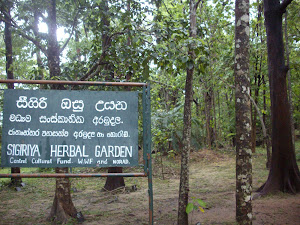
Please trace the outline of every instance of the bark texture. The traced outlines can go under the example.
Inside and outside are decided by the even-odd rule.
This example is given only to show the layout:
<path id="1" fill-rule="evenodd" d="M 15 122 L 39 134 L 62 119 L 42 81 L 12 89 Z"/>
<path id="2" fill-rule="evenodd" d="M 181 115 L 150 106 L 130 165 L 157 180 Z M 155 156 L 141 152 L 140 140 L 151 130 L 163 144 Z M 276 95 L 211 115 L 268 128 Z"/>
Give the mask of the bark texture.
<path id="1" fill-rule="evenodd" d="M 178 212 L 178 219 L 177 223 L 181 225 L 188 225 L 188 215 L 186 212 L 186 207 L 188 203 L 189 197 L 189 159 L 191 144 L 191 109 L 193 97 L 193 79 L 194 67 L 190 68 L 187 68 L 187 72 L 185 88 L 185 96 L 184 113 L 183 144 L 183 148 L 181 154 L 181 163 L 180 184 L 179 189 Z M 190 37 L 196 37 L 197 32 L 196 21 L 196 13 L 197 7 L 194 0 L 190 0 Z M 188 53 L 191 59 L 195 59 L 195 54 L 192 48 L 190 48 Z"/>
<path id="2" fill-rule="evenodd" d="M 241 1 L 236 1 L 235 6 L 235 88 L 236 86 L 235 95 L 236 123 L 236 219 L 238 224 L 252 224 L 252 204 L 251 200 L 252 188 L 252 159 L 251 140 L 251 124 L 250 93 L 249 62 L 249 0 L 243 0 Z"/>
<path id="3" fill-rule="evenodd" d="M 56 11 L 56 0 L 52 0 L 48 2 L 48 24 L 47 22 L 48 28 L 48 50 L 47 48 L 48 62 L 49 70 L 51 79 L 57 79 L 60 75 L 60 50 L 57 39 L 57 32 Z M 54 86 L 51 88 L 56 89 L 60 89 L 60 87 L 58 86 Z"/>
<path id="4" fill-rule="evenodd" d="M 104 188 L 104 190 L 109 191 L 111 191 L 121 187 L 125 187 L 125 182 L 123 177 L 107 177 L 106 182 Z M 122 167 L 109 167 L 108 169 L 108 173 L 121 173 L 123 172 Z"/>
<path id="5" fill-rule="evenodd" d="M 206 127 L 206 136 L 208 149 L 212 149 L 212 147 L 215 141 L 214 140 L 214 130 L 212 114 L 213 102 L 213 88 L 211 87 L 205 87 L 209 90 L 204 93 L 205 105 L 205 109 Z"/>
<path id="6" fill-rule="evenodd" d="M 279 0 L 264 0 L 264 9 L 267 38 L 268 60 L 269 79 L 270 85 L 271 104 L 272 144 L 272 154 L 270 170 L 268 178 L 265 184 L 258 190 L 260 195 L 279 191 L 284 192 L 289 192 L 293 193 L 300 192 L 300 173 L 296 162 L 295 153 L 293 148 L 291 126 L 291 116 L 288 98 L 286 77 L 288 69 L 285 65 L 284 56 L 284 48 L 282 26 L 282 16 L 291 0 L 284 0 L 281 5 Z"/>
<path id="7" fill-rule="evenodd" d="M 5 52 L 6 56 L 6 69 L 7 79 L 14 79 L 13 68 L 13 56 L 12 35 L 12 30 L 10 22 L 11 21 L 10 10 L 11 6 L 11 2 L 9 0 L 5 5 L 1 3 L 1 10 L 6 13 L 4 13 L 5 26 L 4 31 Z M 11 182 L 10 185 L 15 186 L 20 186 L 22 182 L 22 178 L 11 178 Z M 11 173 L 20 173 L 20 168 L 18 167 L 12 167 L 11 169 Z M 11 84 L 7 84 L 9 90 L 10 89 L 14 89 L 14 85 L 12 82 Z"/>
<path id="8" fill-rule="evenodd" d="M 42 80 L 44 79 L 43 68 L 42 60 L 39 48 L 36 48 L 36 57 L 38 69 L 38 75 L 35 79 Z M 34 14 L 33 31 L 36 39 L 40 38 L 39 37 L 38 30 L 39 17 L 37 11 L 37 9 L 35 9 Z M 43 88 L 43 85 L 40 85 L 41 88 Z"/>
<path id="9" fill-rule="evenodd" d="M 71 218 L 69 217 L 77 218 L 78 221 L 83 221 L 84 219 L 81 213 L 77 213 L 77 211 L 72 201 L 70 190 L 70 183 L 69 178 L 56 178 L 56 184 L 55 195 L 53 203 L 50 214 L 47 219 L 54 221 L 56 223 L 65 223 Z M 60 76 L 60 50 L 57 39 L 56 8 L 56 0 L 52 0 L 48 2 L 48 25 L 48 62 L 50 74 L 50 78 L 54 79 L 58 79 Z M 68 168 L 56 168 L 56 173 L 68 173 Z M 53 89 L 63 89 L 63 86 L 58 85 L 51 88 Z"/>
<path id="10" fill-rule="evenodd" d="M 110 19 L 107 13 L 109 10 L 109 6 L 107 1 L 104 1 L 99 4 L 99 6 L 101 10 L 101 26 L 103 30 L 102 39 L 102 50 L 109 49 L 111 46 L 111 41 L 110 36 L 109 38 L 111 32 L 110 23 Z M 125 186 L 125 182 L 124 177 L 107 177 L 106 182 L 103 189 L 107 191 L 111 191 Z M 106 81 L 110 81 L 114 79 L 113 65 L 111 64 L 106 64 L 103 69 Z M 121 173 L 123 172 L 123 168 L 121 167 L 109 167 L 108 169 L 108 173 Z M 130 3 L 131 2 L 127 1 L 127 8 L 129 5 L 129 11 L 130 9 Z M 127 81 L 131 78 L 126 76 L 126 77 Z M 104 58 L 106 55 L 105 53 Z"/>
<path id="11" fill-rule="evenodd" d="M 184 119 L 183 142 L 183 148 L 181 154 L 181 167 L 180 180 L 179 195 L 178 218 L 178 224 L 188 224 L 188 216 L 186 212 L 186 207 L 188 203 L 189 193 L 189 159 L 191 144 L 191 112 L 192 90 L 193 69 L 187 71 L 186 83 L 185 88 L 185 96 L 184 115 Z"/>
<path id="12" fill-rule="evenodd" d="M 57 178 L 56 180 L 56 184 L 55 195 L 53 203 L 50 214 L 48 218 L 50 220 L 54 222 L 67 223 L 70 218 L 71 217 L 76 218 L 79 220 L 83 218 L 81 214 L 82 213 L 77 213 L 77 211 L 72 201 L 70 190 L 70 186 L 71 186 L 70 182 L 68 178 Z M 68 168 L 56 168 L 56 173 L 66 173 L 68 172 Z"/>
<path id="13" fill-rule="evenodd" d="M 288 97 L 290 106 L 291 122 L 292 141 L 294 150 L 295 152 L 295 128 L 293 116 L 293 104 L 292 91 L 291 76 L 291 72 L 292 71 L 288 70 L 287 74 L 288 84 L 288 88 L 287 86 L 288 92 Z M 290 54 L 288 38 L 288 30 L 287 32 L 288 26 L 288 12 L 285 12 L 285 43 L 286 48 L 285 51 L 286 59 L 286 63 L 289 67 L 290 60 L 289 56 Z"/>

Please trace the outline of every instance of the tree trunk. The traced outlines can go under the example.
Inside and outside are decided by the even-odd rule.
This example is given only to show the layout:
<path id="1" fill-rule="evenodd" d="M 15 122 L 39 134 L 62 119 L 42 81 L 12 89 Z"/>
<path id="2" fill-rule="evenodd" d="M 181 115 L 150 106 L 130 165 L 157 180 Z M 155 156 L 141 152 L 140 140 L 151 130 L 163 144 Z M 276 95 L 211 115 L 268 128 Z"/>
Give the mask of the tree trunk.
<path id="1" fill-rule="evenodd" d="M 240 1 L 236 1 L 235 6 L 235 91 L 236 128 L 236 219 L 239 224 L 252 224 L 252 202 L 251 198 L 252 190 L 252 162 L 251 139 L 251 124 L 250 97 L 249 59 L 249 4 L 249 0 L 244 0 Z"/>
<path id="2" fill-rule="evenodd" d="M 225 96 L 227 104 L 228 119 L 232 118 L 233 114 L 232 116 L 231 107 L 232 98 L 230 95 L 230 98 L 229 98 L 227 93 L 225 93 Z M 231 135 L 229 141 L 229 145 L 233 147 L 237 146 L 236 145 L 236 135 Z M 230 134 L 234 134 L 235 132 L 234 127 L 232 126 L 229 127 L 229 132 Z"/>
<path id="3" fill-rule="evenodd" d="M 38 75 L 37 79 L 42 80 L 44 79 L 43 69 L 41 56 L 40 51 L 37 47 L 36 50 L 36 55 L 38 70 Z M 36 39 L 38 39 L 38 28 L 39 18 L 36 8 L 34 14 L 33 31 Z"/>
<path id="4" fill-rule="evenodd" d="M 70 217 L 76 218 L 82 222 L 83 218 L 80 213 L 77 217 L 77 212 L 71 198 L 70 189 L 70 183 L 69 178 L 56 178 L 56 186 L 55 195 L 53 203 L 50 214 L 47 219 L 59 222 L 66 223 Z M 59 57 L 60 53 L 59 44 L 58 46 L 56 31 L 57 33 L 56 14 L 56 0 L 51 0 L 48 4 L 48 62 L 50 74 L 50 78 L 55 79 L 60 78 L 60 61 Z M 56 168 L 56 173 L 68 173 L 68 168 Z M 64 86 L 56 85 L 51 88 L 54 89 L 63 89 Z"/>
<path id="5" fill-rule="evenodd" d="M 187 225 L 188 223 L 188 216 L 186 212 L 186 207 L 188 203 L 189 191 L 189 159 L 191 143 L 191 112 L 192 90 L 193 68 L 192 70 L 187 70 L 187 73 L 185 89 L 185 95 L 184 114 L 184 118 L 183 141 L 183 148 L 181 154 L 181 167 L 180 180 L 179 195 L 178 218 L 178 224 Z"/>
<path id="6" fill-rule="evenodd" d="M 271 155 L 270 144 L 271 146 L 270 139 L 270 129 L 267 125 L 266 121 L 266 115 L 264 112 L 263 117 L 263 121 L 265 125 L 266 129 L 267 137 L 269 138 L 264 138 L 264 144 L 266 147 L 267 157 L 266 168 L 269 169 L 271 164 Z M 263 74 L 262 78 L 263 88 L 263 107 L 265 113 L 267 109 L 266 102 L 266 86 L 265 77 Z"/>
<path id="7" fill-rule="evenodd" d="M 70 186 L 71 186 L 70 182 L 68 178 L 57 178 L 56 180 L 56 184 L 55 195 L 53 203 L 50 214 L 48 218 L 50 220 L 55 222 L 63 223 L 67 223 L 70 218 L 70 217 L 77 218 L 82 221 L 82 217 L 81 213 L 77 213 L 77 211 L 72 201 L 70 190 Z M 68 168 L 56 168 L 56 173 L 68 173 Z"/>
<path id="8" fill-rule="evenodd" d="M 188 225 L 188 215 L 186 212 L 186 207 L 188 203 L 189 197 L 189 159 L 191 144 L 191 109 L 193 97 L 193 81 L 194 65 L 192 68 L 188 67 L 187 72 L 185 88 L 185 95 L 184 114 L 183 123 L 184 121 L 183 134 L 183 148 L 181 154 L 181 164 L 180 183 L 179 190 L 178 211 L 178 218 L 177 223 L 181 225 Z M 196 38 L 197 33 L 196 14 L 197 6 L 194 0 L 190 0 L 190 37 Z M 192 48 L 190 48 L 188 53 L 194 64 L 195 54 Z"/>
<path id="9" fill-rule="evenodd" d="M 51 0 L 48 4 L 48 32 L 48 63 L 50 75 L 50 78 L 54 79 L 59 77 L 60 75 L 60 61 L 59 57 L 60 53 L 60 50 L 57 39 L 57 34 L 56 13 L 56 0 Z M 53 88 L 58 89 L 58 86 Z"/>
<path id="10" fill-rule="evenodd" d="M 213 99 L 213 92 L 211 87 L 209 87 L 209 90 L 204 92 L 205 104 L 205 108 L 206 126 L 206 131 L 207 143 L 208 149 L 211 149 L 212 147 L 213 141 L 214 143 L 214 138 L 213 133 L 214 133 L 212 125 L 213 125 L 212 117 Z"/>
<path id="11" fill-rule="evenodd" d="M 110 30 L 110 19 L 108 15 L 109 10 L 108 1 L 101 1 L 99 4 L 101 20 L 102 36 L 101 35 L 102 43 L 102 52 L 105 52 L 111 47 Z M 105 81 L 112 81 L 114 77 L 114 74 L 112 69 L 113 65 L 108 63 L 106 65 L 105 63 L 102 73 L 104 75 Z M 106 53 L 104 54 L 104 58 L 106 57 Z"/>
<path id="12" fill-rule="evenodd" d="M 124 177 L 107 177 L 106 182 L 104 188 L 104 190 L 109 191 L 111 191 L 121 187 L 125 187 Z M 108 169 L 108 173 L 122 173 L 122 167 L 109 167 Z"/>
<path id="13" fill-rule="evenodd" d="M 272 139 L 272 157 L 270 170 L 268 178 L 265 184 L 259 189 L 260 195 L 279 191 L 295 193 L 300 191 L 300 173 L 296 162 L 295 153 L 293 148 L 291 128 L 291 117 L 288 99 L 286 79 L 288 68 L 285 64 L 284 57 L 284 49 L 282 27 L 282 16 L 285 11 L 287 6 L 292 1 L 286 0 L 281 5 L 279 0 L 264 0 L 264 9 L 267 38 L 268 60 L 269 80 L 270 84 L 271 106 Z"/>
<path id="14" fill-rule="evenodd" d="M 2 9 L 1 10 L 6 13 L 4 13 L 5 24 L 4 33 L 4 37 L 6 57 L 6 69 L 7 79 L 14 79 L 13 68 L 13 54 L 12 41 L 12 37 L 11 26 L 9 21 L 11 21 L 10 11 L 11 5 L 10 1 L 8 1 L 6 5 L 2 5 Z M 20 178 L 11 178 L 11 183 L 9 183 L 13 186 L 18 186 L 22 183 L 22 179 Z M 11 173 L 20 173 L 20 168 L 18 167 L 12 167 L 11 169 Z M 11 84 L 7 84 L 9 90 L 10 89 L 14 89 L 14 85 L 12 82 Z"/>
<path id="15" fill-rule="evenodd" d="M 212 146 L 216 148 L 217 150 L 218 148 L 218 141 L 217 124 L 216 108 L 215 101 L 215 94 L 213 90 L 213 87 L 212 90 L 212 100 L 213 114 L 213 118 L 214 126 L 212 128 L 213 135 L 213 139 Z"/>
<path id="16" fill-rule="evenodd" d="M 36 57 L 38 69 L 38 73 L 36 79 L 41 80 L 45 79 L 44 78 L 44 74 L 43 71 L 44 69 L 41 56 L 40 49 L 36 47 Z M 39 37 L 39 28 L 38 30 L 39 17 L 37 11 L 37 9 L 35 9 L 34 14 L 33 31 L 36 39 L 40 38 Z M 46 89 L 48 85 L 42 84 L 40 85 L 40 89 Z"/>
<path id="17" fill-rule="evenodd" d="M 293 149 L 295 152 L 295 129 L 293 115 L 293 106 L 292 95 L 291 78 L 291 74 L 289 69 L 287 73 L 288 83 L 288 97 L 290 106 L 291 122 L 292 141 L 293 145 Z M 287 24 L 287 16 L 288 12 L 285 12 L 285 34 L 286 50 L 285 48 L 286 54 L 286 62 L 288 66 L 289 64 L 289 54 L 290 56 L 289 47 L 288 39 Z"/>
<path id="18" fill-rule="evenodd" d="M 102 14 L 101 23 L 103 27 L 102 42 L 102 49 L 106 49 L 110 47 L 111 45 L 111 41 L 109 37 L 110 29 L 110 18 L 109 18 L 107 13 L 109 10 L 108 1 L 104 1 L 100 3 L 101 12 Z M 121 187 L 125 187 L 125 182 L 124 177 L 107 177 L 106 182 L 103 189 L 109 191 L 111 191 Z M 108 64 L 104 66 L 104 70 L 108 73 L 104 76 L 106 80 L 111 80 L 115 77 L 113 77 L 112 65 Z M 121 173 L 123 172 L 123 168 L 121 167 L 109 167 L 108 169 L 108 173 Z"/>
<path id="19" fill-rule="evenodd" d="M 256 149 L 256 135 L 257 125 L 256 127 L 257 119 L 257 111 L 255 108 L 253 112 L 253 110 L 250 111 L 253 113 L 251 124 L 252 122 L 251 137 L 251 145 L 252 153 L 255 153 Z M 256 105 L 258 104 L 259 90 L 260 85 L 258 79 L 258 75 L 256 71 L 255 80 L 255 87 L 254 98 L 254 102 Z"/>

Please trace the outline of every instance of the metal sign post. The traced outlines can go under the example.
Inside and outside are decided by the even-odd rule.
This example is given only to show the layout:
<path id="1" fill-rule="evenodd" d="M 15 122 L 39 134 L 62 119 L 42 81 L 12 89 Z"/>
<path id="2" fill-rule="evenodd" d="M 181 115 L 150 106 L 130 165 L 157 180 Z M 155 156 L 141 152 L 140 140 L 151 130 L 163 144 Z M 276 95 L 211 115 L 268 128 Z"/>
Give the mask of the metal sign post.
<path id="1" fill-rule="evenodd" d="M 138 166 L 138 92 L 107 92 L 47 90 L 28 91 L 22 90 L 5 90 L 4 103 L 4 114 L 2 142 L 1 166 L 8 167 L 110 167 Z M 153 224 L 153 196 L 151 150 L 151 118 L 150 85 L 145 83 L 114 82 L 67 81 L 43 80 L 0 80 L 1 83 L 44 84 L 103 86 L 123 86 L 142 87 L 143 135 L 143 173 L 105 173 L 75 174 L 71 173 L 63 174 L 0 174 L 0 178 L 10 178 L 14 177 L 27 178 L 55 178 L 78 177 L 148 177 L 149 213 L 149 224 Z"/>

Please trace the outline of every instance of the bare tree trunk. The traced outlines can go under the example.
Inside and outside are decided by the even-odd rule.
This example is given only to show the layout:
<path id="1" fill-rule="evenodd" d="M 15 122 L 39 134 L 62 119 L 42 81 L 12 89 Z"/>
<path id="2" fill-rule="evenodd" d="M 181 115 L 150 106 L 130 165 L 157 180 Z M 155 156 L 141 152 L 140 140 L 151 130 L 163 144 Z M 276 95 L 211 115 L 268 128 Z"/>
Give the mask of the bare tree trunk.
<path id="1" fill-rule="evenodd" d="M 81 214 L 82 213 L 77 213 L 77 211 L 72 201 L 70 189 L 71 185 L 69 179 L 67 178 L 56 178 L 56 184 L 55 195 L 53 203 L 50 214 L 48 217 L 49 220 L 56 222 L 67 223 L 70 217 L 76 218 L 80 221 L 84 220 Z M 56 168 L 56 173 L 68 173 L 68 168 Z"/>
<path id="2" fill-rule="evenodd" d="M 38 69 L 38 79 L 40 80 L 44 79 L 43 68 L 41 56 L 40 51 L 37 47 L 36 49 L 36 53 Z M 39 18 L 37 13 L 35 9 L 34 15 L 33 30 L 33 31 L 36 38 L 38 39 L 38 22 L 39 22 L 38 20 Z"/>
<path id="3" fill-rule="evenodd" d="M 252 119 L 251 124 L 252 122 L 251 135 L 251 147 L 252 153 L 255 153 L 256 149 L 256 130 L 257 115 L 257 111 L 255 110 L 251 110 L 251 111 L 253 115 L 251 117 Z M 257 84 L 257 77 L 255 77 L 256 82 L 255 83 L 254 101 L 256 105 L 258 103 L 258 99 L 259 89 L 258 91 L 259 86 Z"/>
<path id="4" fill-rule="evenodd" d="M 72 201 L 70 190 L 70 183 L 69 178 L 56 178 L 56 186 L 55 195 L 53 203 L 50 214 L 47 219 L 59 222 L 66 223 L 70 217 L 77 218 L 79 222 L 84 220 L 81 214 L 77 214 L 77 211 Z M 51 0 L 48 4 L 48 10 L 47 8 L 48 16 L 48 62 L 50 74 L 50 78 L 57 78 L 61 75 L 60 72 L 60 49 L 57 40 L 56 31 L 57 33 L 56 12 L 56 0 Z M 68 168 L 56 168 L 56 173 L 68 173 Z M 51 87 L 54 89 L 61 89 L 64 87 L 59 85 Z"/>
<path id="5" fill-rule="evenodd" d="M 262 73 L 261 69 L 262 65 L 262 59 L 263 53 L 261 49 L 257 54 L 255 52 L 255 62 L 254 81 L 255 79 L 254 85 L 255 89 L 254 90 L 254 101 L 257 106 L 258 103 L 260 87 L 262 82 Z M 252 111 L 252 104 L 251 106 L 251 111 L 253 115 L 251 116 L 252 120 L 252 130 L 251 137 L 252 141 L 251 149 L 252 147 L 252 152 L 255 153 L 256 149 L 256 143 L 257 125 L 256 127 L 257 119 L 257 110 Z M 255 28 L 256 30 L 256 36 L 258 37 L 260 36 L 261 45 L 263 43 L 261 30 L 262 24 L 261 20 L 262 16 L 262 5 L 259 0 L 257 2 L 258 7 L 257 8 L 258 14 L 257 19 L 257 23 Z"/>
<path id="6" fill-rule="evenodd" d="M 282 16 L 288 6 L 293 0 L 285 0 L 280 4 L 280 0 L 264 0 L 264 9 L 267 37 L 268 59 L 269 79 L 270 83 L 271 105 L 272 138 L 272 157 L 270 170 L 268 178 L 265 184 L 258 190 L 260 195 L 279 191 L 286 192 L 296 193 L 300 191 L 300 173 L 297 165 L 294 148 L 293 147 L 291 127 L 291 117 L 287 91 L 286 77 L 288 68 L 285 64 L 284 57 L 284 48 L 282 28 Z"/>
<path id="7" fill-rule="evenodd" d="M 189 159 L 191 144 L 191 112 L 192 90 L 193 69 L 187 71 L 186 83 L 185 88 L 185 96 L 184 115 L 184 119 L 183 142 L 183 147 L 181 157 L 181 167 L 180 182 L 179 195 L 178 218 L 178 224 L 188 224 L 188 216 L 186 212 L 186 207 L 188 203 L 189 189 Z"/>
<path id="8" fill-rule="evenodd" d="M 109 11 L 108 2 L 104 1 L 101 4 L 101 9 L 103 10 L 103 14 L 101 22 L 105 28 L 105 29 L 102 36 L 102 49 L 108 48 L 111 44 L 109 39 L 109 35 L 110 19 L 107 15 L 106 13 Z M 109 191 L 111 191 L 121 187 L 125 187 L 125 182 L 124 177 L 107 177 L 106 182 L 103 189 Z M 109 167 L 108 169 L 108 173 L 121 173 L 123 172 L 123 168 L 121 167 Z M 111 64 L 110 66 L 109 64 L 105 66 L 105 70 L 109 72 L 112 75 L 113 73 L 111 70 Z M 127 76 L 128 74 L 125 76 L 128 82 L 131 76 Z M 109 79 L 113 79 L 113 77 L 114 76 L 110 76 Z M 106 76 L 106 79 L 108 79 L 108 76 Z M 129 6 L 130 8 L 130 4 L 128 2 Z"/>
<path id="9" fill-rule="evenodd" d="M 213 119 L 214 125 L 212 129 L 213 135 L 213 140 L 212 145 L 214 148 L 215 146 L 217 150 L 218 149 L 217 142 L 218 137 L 217 132 L 217 119 L 216 112 L 215 97 L 214 88 L 212 88 L 212 99 L 213 115 Z"/>
<path id="10" fill-rule="evenodd" d="M 123 177 L 107 177 L 106 182 L 104 188 L 104 190 L 109 191 L 111 191 L 121 187 L 125 187 L 125 182 Z M 122 167 L 109 167 L 108 169 L 108 173 L 121 173 L 123 172 Z"/>
<path id="11" fill-rule="evenodd" d="M 205 91 L 204 95 L 205 103 L 205 109 L 206 127 L 206 140 L 208 148 L 209 149 L 213 148 L 212 147 L 212 136 L 211 121 L 211 112 L 212 104 L 211 106 L 212 99 L 211 92 L 209 91 Z"/>
<path id="12" fill-rule="evenodd" d="M 288 83 L 288 97 L 290 106 L 291 122 L 291 123 L 292 141 L 294 150 L 295 152 L 295 130 L 293 114 L 293 106 L 292 95 L 291 78 L 291 74 L 289 69 L 287 73 Z M 286 63 L 289 67 L 289 53 L 290 55 L 289 48 L 288 38 L 287 25 L 287 17 L 288 13 L 286 10 L 285 15 L 285 42 L 286 49 L 285 47 L 286 55 Z"/>
<path id="13" fill-rule="evenodd" d="M 185 88 L 185 95 L 184 114 L 183 143 L 183 147 L 181 157 L 181 163 L 180 184 L 179 189 L 178 212 L 178 218 L 177 223 L 181 225 L 188 225 L 188 215 L 186 212 L 186 207 L 188 203 L 189 197 L 189 159 L 191 144 L 191 109 L 193 97 L 193 80 L 194 66 L 193 64 L 192 68 L 187 68 L 187 72 Z M 190 0 L 190 37 L 196 38 L 197 32 L 196 15 L 197 5 L 194 0 Z M 195 55 L 193 49 L 189 49 L 188 53 L 193 61 L 192 63 L 194 63 Z"/>
<path id="14" fill-rule="evenodd" d="M 270 148 L 271 144 L 270 137 L 270 129 L 267 125 L 266 121 L 266 115 L 264 112 L 263 117 L 263 121 L 265 125 L 266 129 L 267 137 L 269 138 L 265 139 L 264 140 L 264 144 L 266 147 L 267 157 L 266 168 L 269 169 L 271 164 L 271 152 Z M 265 113 L 267 111 L 266 100 L 266 86 L 265 77 L 263 74 L 262 78 L 262 82 L 264 87 L 263 88 L 263 107 Z"/>
<path id="15" fill-rule="evenodd" d="M 5 4 L 7 5 L 1 5 L 1 10 L 6 13 L 4 13 L 5 25 L 4 31 L 4 35 L 6 58 L 6 69 L 7 79 L 14 79 L 13 68 L 13 53 L 12 40 L 11 23 L 10 25 L 11 18 L 10 14 L 11 2 L 9 1 Z M 13 186 L 18 186 L 22 183 L 22 179 L 20 178 L 11 178 L 11 183 L 9 183 Z M 20 168 L 18 167 L 12 167 L 11 169 L 11 173 L 20 173 Z M 8 89 L 14 89 L 14 84 L 12 83 L 10 84 L 6 84 L 8 85 Z"/>
<path id="16" fill-rule="evenodd" d="M 232 101 L 232 97 L 229 98 L 227 93 L 225 93 L 225 96 L 227 104 L 228 119 L 232 118 L 232 114 L 230 110 L 231 107 L 230 104 Z M 236 146 L 236 137 L 235 135 L 231 135 L 230 138 L 229 145 L 233 147 Z M 229 130 L 230 134 L 234 134 L 235 132 L 234 128 L 230 126 Z"/>
<path id="17" fill-rule="evenodd" d="M 251 198 L 252 190 L 252 162 L 251 139 L 251 128 L 250 95 L 249 61 L 249 29 L 250 31 L 249 22 L 249 0 L 244 0 L 240 1 L 236 1 L 235 6 L 235 91 L 236 127 L 236 219 L 239 224 L 252 224 L 252 202 Z"/>

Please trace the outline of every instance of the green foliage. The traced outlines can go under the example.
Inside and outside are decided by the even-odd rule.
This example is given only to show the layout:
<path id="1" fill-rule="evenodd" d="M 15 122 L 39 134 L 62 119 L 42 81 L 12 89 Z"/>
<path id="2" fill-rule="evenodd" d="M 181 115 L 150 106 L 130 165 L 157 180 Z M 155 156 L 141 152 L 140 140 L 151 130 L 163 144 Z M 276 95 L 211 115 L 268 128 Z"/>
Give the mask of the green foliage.
<path id="1" fill-rule="evenodd" d="M 206 204 L 203 200 L 199 199 L 197 199 L 194 197 L 192 197 L 192 202 L 189 202 L 187 205 L 186 209 L 186 213 L 188 214 L 196 210 L 199 210 L 204 213 L 204 208 L 206 208 Z"/>
<path id="2" fill-rule="evenodd" d="M 174 140 L 171 138 L 175 132 L 182 126 L 182 105 L 180 105 L 176 107 L 169 111 L 163 110 L 158 110 L 152 114 L 151 119 L 152 117 L 152 133 L 153 137 L 152 139 L 154 146 L 155 149 L 157 149 L 162 152 L 167 152 L 168 150 L 168 144 Z"/>
<path id="3" fill-rule="evenodd" d="M 152 114 L 152 131 L 154 148 L 167 154 L 170 151 L 179 152 L 182 142 L 184 92 L 186 73 L 186 69 L 194 67 L 192 118 L 192 145 L 195 150 L 204 146 L 207 141 L 206 112 L 207 103 L 204 98 L 205 94 L 211 91 L 213 107 L 209 111 L 211 118 L 208 126 L 214 130 L 218 146 L 226 146 L 232 143 L 235 136 L 234 82 L 233 64 L 234 60 L 234 1 L 230 0 L 214 1 L 202 1 L 197 13 L 197 37 L 192 39 L 189 35 L 189 1 L 153 1 L 145 3 L 136 0 L 126 1 L 101 0 L 75 1 L 57 1 L 57 27 L 66 35 L 60 35 L 59 43 L 60 47 L 70 38 L 69 42 L 60 56 L 61 80 L 77 80 L 84 76 L 96 63 L 101 62 L 92 73 L 91 80 L 151 82 Z M 40 79 L 39 71 L 43 71 L 44 79 L 49 79 L 49 69 L 46 55 L 41 50 L 42 68 L 37 67 L 36 52 L 40 48 L 19 34 L 23 33 L 37 40 L 41 48 L 47 48 L 47 34 L 45 29 L 47 17 L 45 1 L 37 0 L 35 1 L 13 1 L 12 15 L 19 27 L 12 28 L 14 60 L 14 73 L 16 79 Z M 270 130 L 270 105 L 266 51 L 266 42 L 263 13 L 258 14 L 259 0 L 251 3 L 250 39 L 250 61 L 251 91 L 252 97 L 259 88 L 258 106 L 266 118 L 266 125 Z M 288 9 L 288 32 L 290 51 L 290 66 L 292 89 L 292 101 L 294 109 L 293 117 L 297 125 L 300 120 L 300 78 L 299 23 L 297 19 L 299 12 L 299 2 L 293 1 Z M 3 37 L 0 42 L 0 73 L 1 79 L 5 79 L 5 48 Z M 33 28 L 35 10 L 38 11 L 40 28 L 38 35 L 34 35 Z M 196 54 L 193 61 L 187 51 L 192 48 Z M 4 24 L 2 21 L 0 32 L 2 38 L 4 34 Z M 257 130 L 260 134 L 261 123 L 257 119 Z M 264 96 L 266 100 L 266 110 L 263 106 Z M 92 90 L 101 90 L 92 86 Z M 262 76 L 265 80 L 265 84 L 262 83 Z"/>
<path id="4" fill-rule="evenodd" d="M 206 202 L 203 201 L 203 200 L 195 198 L 196 197 L 192 197 L 192 202 L 189 202 L 186 207 L 186 213 L 189 214 L 199 210 L 200 211 L 203 213 L 204 213 L 204 208 L 208 207 L 206 206 Z M 191 218 L 191 225 L 192 223 L 192 216 Z"/>

